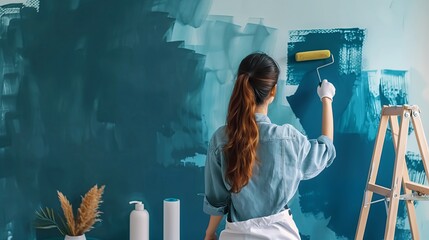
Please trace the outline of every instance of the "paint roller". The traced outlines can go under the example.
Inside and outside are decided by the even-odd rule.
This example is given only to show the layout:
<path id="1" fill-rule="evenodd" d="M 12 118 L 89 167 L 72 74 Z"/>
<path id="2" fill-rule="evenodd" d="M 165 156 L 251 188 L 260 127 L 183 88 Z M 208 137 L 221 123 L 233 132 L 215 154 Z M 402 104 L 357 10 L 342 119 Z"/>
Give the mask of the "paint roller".
<path id="1" fill-rule="evenodd" d="M 316 68 L 316 70 L 319 80 L 319 84 L 321 84 L 322 80 L 320 76 L 319 69 L 325 67 L 334 63 L 334 58 L 330 51 L 328 50 L 312 50 L 314 51 L 297 52 L 295 55 L 295 59 L 297 62 L 308 61 L 318 60 L 325 59 L 331 57 L 331 62 L 328 63 L 320 66 Z"/>

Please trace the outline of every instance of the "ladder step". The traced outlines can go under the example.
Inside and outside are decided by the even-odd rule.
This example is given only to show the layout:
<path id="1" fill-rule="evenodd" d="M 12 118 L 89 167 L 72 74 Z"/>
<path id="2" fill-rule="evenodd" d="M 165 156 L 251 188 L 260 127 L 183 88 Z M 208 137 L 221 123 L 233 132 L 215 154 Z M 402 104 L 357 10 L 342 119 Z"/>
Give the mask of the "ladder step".
<path id="1" fill-rule="evenodd" d="M 404 110 L 408 110 L 413 111 L 418 110 L 418 107 L 415 105 L 402 105 L 398 106 L 384 106 L 382 110 L 382 115 L 393 116 L 401 116 Z"/>
<path id="2" fill-rule="evenodd" d="M 407 188 L 416 192 L 422 193 L 426 195 L 429 195 L 429 187 L 424 185 L 413 182 L 408 182 L 408 180 L 405 184 L 406 188 Z"/>
<path id="3" fill-rule="evenodd" d="M 368 191 L 371 191 L 380 195 L 387 197 L 391 196 L 390 195 L 391 190 L 387 188 L 376 184 L 368 183 L 367 188 Z"/>

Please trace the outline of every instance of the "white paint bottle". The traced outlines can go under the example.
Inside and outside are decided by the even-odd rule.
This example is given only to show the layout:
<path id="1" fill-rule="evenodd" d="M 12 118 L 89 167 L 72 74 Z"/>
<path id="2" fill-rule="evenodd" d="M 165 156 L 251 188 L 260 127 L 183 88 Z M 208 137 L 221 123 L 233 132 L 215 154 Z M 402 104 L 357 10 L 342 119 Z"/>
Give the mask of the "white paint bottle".
<path id="1" fill-rule="evenodd" d="M 163 240 L 180 240 L 180 200 L 175 198 L 168 198 L 164 200 L 163 227 Z"/>
<path id="2" fill-rule="evenodd" d="M 149 240 L 149 213 L 144 208 L 144 204 L 140 201 L 132 201 L 128 203 L 131 204 L 135 204 L 135 208 L 130 214 L 130 240 Z"/>

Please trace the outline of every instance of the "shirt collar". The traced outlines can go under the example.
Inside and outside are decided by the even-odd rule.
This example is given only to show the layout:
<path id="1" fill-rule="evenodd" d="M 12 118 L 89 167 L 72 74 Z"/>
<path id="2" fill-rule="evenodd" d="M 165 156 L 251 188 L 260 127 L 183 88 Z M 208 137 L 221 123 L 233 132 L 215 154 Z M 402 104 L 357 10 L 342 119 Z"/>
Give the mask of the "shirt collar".
<path id="1" fill-rule="evenodd" d="M 259 122 L 271 123 L 271 121 L 267 115 L 260 113 L 255 113 L 256 122 L 260 123 Z"/>

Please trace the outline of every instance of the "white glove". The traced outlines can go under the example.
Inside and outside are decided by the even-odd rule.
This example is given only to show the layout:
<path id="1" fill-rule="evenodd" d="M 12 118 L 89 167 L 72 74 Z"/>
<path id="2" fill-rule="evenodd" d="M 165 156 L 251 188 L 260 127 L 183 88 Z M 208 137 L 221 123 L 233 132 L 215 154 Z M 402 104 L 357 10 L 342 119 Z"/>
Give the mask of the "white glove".
<path id="1" fill-rule="evenodd" d="M 335 88 L 333 84 L 329 82 L 325 79 L 324 79 L 318 87 L 317 90 L 317 92 L 320 98 L 321 101 L 322 99 L 322 98 L 326 97 L 332 100 L 335 94 L 336 89 Z"/>

